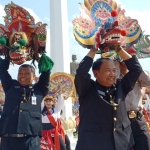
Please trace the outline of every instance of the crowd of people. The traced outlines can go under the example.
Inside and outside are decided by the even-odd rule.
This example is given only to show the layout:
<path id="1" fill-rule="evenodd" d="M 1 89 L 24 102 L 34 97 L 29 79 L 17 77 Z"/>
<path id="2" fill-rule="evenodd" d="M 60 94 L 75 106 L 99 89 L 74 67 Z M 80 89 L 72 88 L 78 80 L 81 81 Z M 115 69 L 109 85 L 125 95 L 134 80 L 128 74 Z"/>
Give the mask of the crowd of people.
<path id="1" fill-rule="evenodd" d="M 77 93 L 79 97 L 79 112 L 77 132 L 78 132 L 78 139 L 76 147 L 76 150 L 146 150 L 150 150 L 149 120 L 149 98 L 146 94 L 146 88 L 150 86 L 150 73 L 142 69 L 135 54 L 129 54 L 121 47 L 117 47 L 116 51 L 123 61 L 121 62 L 107 58 L 100 58 L 93 62 L 94 57 L 97 51 L 96 49 L 91 49 L 81 62 L 76 72 L 75 79 L 75 85 Z M 63 94 L 59 95 L 57 99 L 49 95 L 48 96 L 50 70 L 42 72 L 37 83 L 33 84 L 32 83 L 35 77 L 35 68 L 31 65 L 25 64 L 21 65 L 18 71 L 18 76 L 17 80 L 12 79 L 8 71 L 10 63 L 9 59 L 5 59 L 0 62 L 0 78 L 5 94 L 5 100 L 2 113 L 1 114 L 0 124 L 1 146 L 1 150 L 67 150 L 71 150 L 70 141 L 62 126 L 61 117 L 61 111 L 64 104 L 64 98 Z M 91 67 L 96 81 L 92 80 L 89 71 Z"/>

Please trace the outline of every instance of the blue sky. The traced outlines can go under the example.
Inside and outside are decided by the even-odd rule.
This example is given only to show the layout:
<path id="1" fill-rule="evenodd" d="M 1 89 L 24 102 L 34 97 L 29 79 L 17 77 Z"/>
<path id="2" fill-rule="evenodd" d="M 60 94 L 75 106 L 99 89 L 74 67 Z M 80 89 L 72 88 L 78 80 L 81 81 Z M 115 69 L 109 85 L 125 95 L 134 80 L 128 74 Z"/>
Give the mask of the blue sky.
<path id="1" fill-rule="evenodd" d="M 126 11 L 126 15 L 131 16 L 131 18 L 134 18 L 138 20 L 143 30 L 145 30 L 147 34 L 150 34 L 150 18 L 148 18 L 148 17 L 150 13 L 150 0 L 116 0 Z M 30 13 L 30 14 L 34 16 L 36 22 L 41 21 L 48 24 L 47 28 L 48 30 L 48 36 L 47 40 L 49 40 L 50 40 L 50 34 L 49 36 L 50 26 L 50 0 L 44 0 L 42 1 L 38 0 L 13 0 L 14 3 L 19 5 L 27 9 Z M 88 50 L 81 47 L 75 40 L 72 30 L 72 21 L 75 17 L 75 16 L 80 14 L 79 9 L 79 2 L 83 4 L 84 0 L 67 0 L 68 8 L 68 23 L 65 25 L 68 26 L 69 34 L 69 40 L 70 56 L 70 60 L 68 60 L 68 64 L 71 60 L 71 56 L 72 54 L 76 54 L 78 59 L 77 60 L 79 63 L 83 57 L 87 54 Z M 0 23 L 4 24 L 2 16 L 6 15 L 5 14 L 2 10 L 3 10 L 5 5 L 11 2 L 10 0 L 0 0 L 0 11 L 1 9 Z M 141 66 L 142 64 L 143 69 L 150 71 L 150 67 L 149 66 L 150 62 L 150 58 L 148 58 L 140 60 Z M 16 65 L 15 66 L 11 66 L 10 71 L 10 72 L 15 79 L 16 77 L 16 72 L 18 68 Z M 47 43 L 48 54 L 49 54 L 50 44 L 49 46 L 49 41 Z M 97 54 L 96 58 L 100 57 Z"/>

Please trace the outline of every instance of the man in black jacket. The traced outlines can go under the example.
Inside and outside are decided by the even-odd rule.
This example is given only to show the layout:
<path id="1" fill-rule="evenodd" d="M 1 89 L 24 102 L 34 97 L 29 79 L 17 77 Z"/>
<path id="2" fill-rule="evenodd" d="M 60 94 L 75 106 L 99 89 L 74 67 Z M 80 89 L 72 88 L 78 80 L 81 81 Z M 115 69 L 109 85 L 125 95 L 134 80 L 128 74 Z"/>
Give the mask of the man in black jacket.
<path id="1" fill-rule="evenodd" d="M 2 137 L 1 146 L 1 150 L 40 150 L 40 138 L 38 137 L 42 136 L 42 131 L 41 114 L 41 104 L 42 100 L 46 95 L 48 91 L 50 71 L 44 72 L 41 74 L 38 83 L 37 83 L 33 85 L 32 82 L 34 80 L 35 74 L 35 70 L 33 66 L 26 64 L 20 66 L 18 73 L 18 78 L 17 80 L 13 80 L 8 72 L 9 66 L 9 61 L 5 59 L 0 62 L 0 78 L 5 94 L 5 100 L 3 112 L 1 117 L 0 132 L 0 133 Z"/>
<path id="2" fill-rule="evenodd" d="M 98 59 L 93 63 L 93 59 L 96 53 L 96 50 L 90 50 L 90 51 L 81 62 L 78 69 L 77 68 L 77 73 L 75 77 L 75 84 L 77 93 L 79 96 L 79 104 L 80 102 L 79 114 L 80 120 L 78 132 L 78 140 L 76 150 L 129 150 L 133 146 L 134 142 L 130 125 L 130 122 L 128 118 L 124 101 L 126 96 L 128 92 L 132 90 L 137 80 L 140 75 L 142 70 L 140 65 L 136 57 L 130 55 L 125 51 L 121 48 L 117 49 L 117 51 L 120 56 L 124 61 L 129 71 L 124 77 L 123 79 L 116 82 L 116 72 L 114 62 L 109 59 L 103 58 Z M 93 64 L 92 70 L 97 81 L 93 81 L 88 73 L 92 65 Z"/>

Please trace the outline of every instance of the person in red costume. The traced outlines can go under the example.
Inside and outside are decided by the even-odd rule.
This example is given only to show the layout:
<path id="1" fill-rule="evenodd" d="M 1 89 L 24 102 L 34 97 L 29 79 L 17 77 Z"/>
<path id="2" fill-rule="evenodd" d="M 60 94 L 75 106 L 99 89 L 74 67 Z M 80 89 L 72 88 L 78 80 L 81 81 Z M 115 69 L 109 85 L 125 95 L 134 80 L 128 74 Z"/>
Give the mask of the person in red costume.
<path id="1" fill-rule="evenodd" d="M 64 99 L 62 95 L 59 95 L 58 97 L 58 101 L 55 106 L 54 108 L 53 106 L 54 102 L 54 98 L 50 96 L 46 96 L 44 99 L 44 106 L 42 110 L 42 118 L 43 132 L 42 130 L 43 138 L 42 136 L 40 146 L 41 150 L 66 150 L 65 139 L 64 129 L 63 128 L 60 121 L 59 120 L 60 116 L 60 112 L 62 108 L 64 101 Z"/>

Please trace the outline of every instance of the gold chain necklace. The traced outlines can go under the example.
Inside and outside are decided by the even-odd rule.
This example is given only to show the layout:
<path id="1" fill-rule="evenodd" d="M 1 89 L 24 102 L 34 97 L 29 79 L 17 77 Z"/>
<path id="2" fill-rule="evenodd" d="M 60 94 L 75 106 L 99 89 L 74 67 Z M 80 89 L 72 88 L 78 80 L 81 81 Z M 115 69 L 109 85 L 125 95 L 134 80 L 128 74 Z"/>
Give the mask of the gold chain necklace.
<path id="1" fill-rule="evenodd" d="M 24 96 L 24 101 L 28 102 L 31 98 L 31 93 L 32 89 L 30 90 L 29 97 L 27 99 L 26 90 L 27 89 L 23 88 L 24 92 L 25 93 L 21 96 Z"/>
<path id="2" fill-rule="evenodd" d="M 110 100 L 110 103 L 106 100 L 102 97 L 104 96 L 99 95 L 102 100 L 108 104 L 114 107 L 118 106 L 118 104 L 114 102 L 115 96 L 114 98 Z M 110 94 L 110 98 L 113 98 L 111 96 Z"/>

